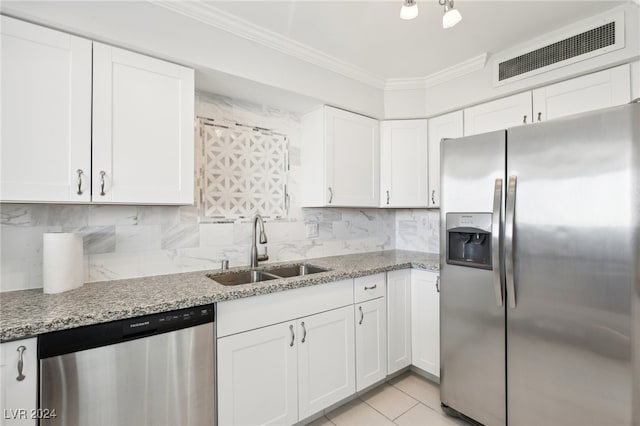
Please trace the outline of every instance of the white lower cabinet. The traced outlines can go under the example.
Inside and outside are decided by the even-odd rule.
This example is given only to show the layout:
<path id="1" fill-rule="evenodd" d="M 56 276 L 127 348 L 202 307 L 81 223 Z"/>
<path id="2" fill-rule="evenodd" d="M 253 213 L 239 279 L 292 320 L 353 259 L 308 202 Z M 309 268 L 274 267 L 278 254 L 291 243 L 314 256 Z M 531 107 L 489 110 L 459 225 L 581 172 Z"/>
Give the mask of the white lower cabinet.
<path id="1" fill-rule="evenodd" d="M 387 323 L 385 298 L 381 297 L 355 305 L 355 321 L 356 371 L 356 390 L 360 391 L 373 384 L 385 378 L 387 374 Z"/>
<path id="2" fill-rule="evenodd" d="M 298 419 L 297 352 L 294 340 L 295 320 L 241 333 L 218 339 L 218 419 L 220 425 L 282 425 L 295 423 Z"/>
<path id="3" fill-rule="evenodd" d="M 299 394 L 298 398 L 299 418 L 303 419 L 355 393 L 355 370 L 353 305 L 342 308 L 306 317 L 298 321 L 299 326 L 297 339 L 298 355 L 298 382 Z"/>
<path id="4" fill-rule="evenodd" d="M 218 339 L 218 417 L 220 425 L 232 425 L 293 424 L 355 393 L 355 353 L 353 305 L 343 307 L 294 320 L 228 336 Z"/>
<path id="5" fill-rule="evenodd" d="M 412 364 L 417 367 L 437 377 L 440 375 L 439 328 L 439 273 L 413 269 L 411 269 L 411 320 Z"/>
<path id="6" fill-rule="evenodd" d="M 0 344 L 0 425 L 4 426 L 31 425 L 36 425 L 37 411 L 37 385 L 38 381 L 37 364 L 37 338 L 27 339 L 9 342 Z"/>
<path id="7" fill-rule="evenodd" d="M 411 365 L 412 361 L 411 322 L 411 269 L 404 269 L 400 270 L 387 272 L 387 342 L 388 374 L 391 374 Z"/>

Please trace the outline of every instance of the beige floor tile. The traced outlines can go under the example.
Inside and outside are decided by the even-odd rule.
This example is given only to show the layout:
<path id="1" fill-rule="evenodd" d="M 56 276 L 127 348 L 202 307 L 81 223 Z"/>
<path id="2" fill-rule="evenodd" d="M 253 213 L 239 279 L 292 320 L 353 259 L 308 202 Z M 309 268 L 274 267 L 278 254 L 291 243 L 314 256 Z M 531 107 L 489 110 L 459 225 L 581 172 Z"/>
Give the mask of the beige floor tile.
<path id="1" fill-rule="evenodd" d="M 422 404 L 418 404 L 412 408 L 407 412 L 394 421 L 398 426 L 457 426 L 457 423 L 441 414 Z"/>
<path id="2" fill-rule="evenodd" d="M 383 415 L 367 404 L 359 399 L 356 399 L 337 409 L 327 414 L 327 416 L 336 426 L 391 426 L 394 424 Z"/>
<path id="3" fill-rule="evenodd" d="M 323 416 L 319 418 L 310 423 L 307 423 L 306 426 L 332 426 L 335 424 L 329 420 L 326 416 Z"/>
<path id="4" fill-rule="evenodd" d="M 392 385 L 436 411 L 442 413 L 441 406 L 439 385 L 429 381 L 414 373 L 408 373 L 410 374 L 400 376 L 394 379 L 390 382 Z"/>
<path id="5" fill-rule="evenodd" d="M 384 384 L 376 388 L 362 396 L 361 399 L 391 420 L 395 419 L 407 411 L 418 403 L 418 401 L 410 397 L 410 396 L 394 387 L 387 384 Z"/>

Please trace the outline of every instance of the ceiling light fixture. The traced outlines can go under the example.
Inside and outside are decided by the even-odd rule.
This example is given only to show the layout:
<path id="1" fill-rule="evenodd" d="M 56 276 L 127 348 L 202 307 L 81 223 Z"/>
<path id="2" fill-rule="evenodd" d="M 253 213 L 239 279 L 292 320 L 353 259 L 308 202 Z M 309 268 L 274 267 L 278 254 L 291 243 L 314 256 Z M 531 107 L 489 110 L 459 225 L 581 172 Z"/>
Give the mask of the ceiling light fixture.
<path id="1" fill-rule="evenodd" d="M 444 6 L 445 12 L 443 16 L 442 23 L 444 29 L 450 28 L 454 26 L 462 20 L 462 16 L 458 10 L 454 8 L 454 4 L 453 0 L 439 0 L 440 5 Z"/>
<path id="2" fill-rule="evenodd" d="M 416 18 L 418 15 L 418 8 L 416 0 L 404 0 L 404 3 L 401 9 L 400 14 L 400 18 L 406 20 L 410 20 Z"/>

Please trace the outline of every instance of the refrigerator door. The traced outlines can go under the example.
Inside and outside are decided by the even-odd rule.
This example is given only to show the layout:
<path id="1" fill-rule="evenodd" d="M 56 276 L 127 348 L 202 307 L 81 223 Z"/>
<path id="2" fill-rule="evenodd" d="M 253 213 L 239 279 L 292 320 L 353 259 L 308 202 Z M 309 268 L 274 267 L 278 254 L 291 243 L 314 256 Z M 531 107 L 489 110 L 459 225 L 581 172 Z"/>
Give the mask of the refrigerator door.
<path id="1" fill-rule="evenodd" d="M 506 421 L 505 394 L 505 309 L 502 300 L 501 265 L 498 257 L 500 220 L 503 203 L 503 178 L 505 167 L 505 130 L 469 137 L 442 141 L 441 183 L 442 187 L 440 255 L 441 287 L 440 303 L 441 329 L 441 400 L 443 404 L 485 425 L 504 425 Z M 460 244 L 455 238 L 466 238 L 466 248 L 449 252 L 448 238 Z M 476 253 L 487 242 L 486 238 L 491 238 L 491 252 L 489 257 Z M 469 261 L 469 266 L 463 266 L 465 258 Z"/>
<path id="2" fill-rule="evenodd" d="M 632 408 L 631 327 L 631 291 L 638 278 L 636 269 L 638 224 L 637 214 L 638 180 L 637 148 L 640 141 L 640 105 L 635 104 L 508 130 L 507 173 L 511 183 L 507 197 L 504 250 L 508 299 L 507 332 L 508 424 L 512 426 L 527 425 L 630 425 Z M 513 217 L 513 244 L 508 240 Z M 513 277 L 509 273 L 511 252 L 513 257 Z"/>

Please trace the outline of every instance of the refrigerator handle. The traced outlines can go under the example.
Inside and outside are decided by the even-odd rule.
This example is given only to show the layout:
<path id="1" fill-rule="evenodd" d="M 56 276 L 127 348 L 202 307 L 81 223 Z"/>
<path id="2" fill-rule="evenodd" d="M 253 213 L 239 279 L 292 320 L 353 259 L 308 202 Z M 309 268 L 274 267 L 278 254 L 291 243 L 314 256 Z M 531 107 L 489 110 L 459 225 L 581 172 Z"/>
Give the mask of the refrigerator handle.
<path id="1" fill-rule="evenodd" d="M 506 287 L 509 307 L 513 309 L 516 308 L 515 280 L 514 273 L 513 247 L 514 235 L 515 204 L 517 177 L 514 175 L 509 177 L 507 193 L 505 220 L 505 234 L 504 239 L 505 257 Z"/>
<path id="2" fill-rule="evenodd" d="M 501 215 L 502 209 L 502 192 L 503 180 L 499 178 L 495 180 L 492 221 L 492 245 L 491 249 L 492 253 L 493 277 L 494 289 L 497 307 L 503 306 L 502 279 L 501 273 L 500 258 L 501 223 L 502 219 Z"/>

